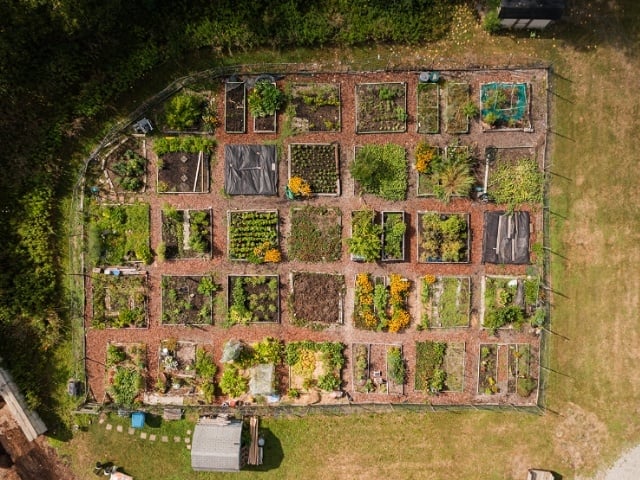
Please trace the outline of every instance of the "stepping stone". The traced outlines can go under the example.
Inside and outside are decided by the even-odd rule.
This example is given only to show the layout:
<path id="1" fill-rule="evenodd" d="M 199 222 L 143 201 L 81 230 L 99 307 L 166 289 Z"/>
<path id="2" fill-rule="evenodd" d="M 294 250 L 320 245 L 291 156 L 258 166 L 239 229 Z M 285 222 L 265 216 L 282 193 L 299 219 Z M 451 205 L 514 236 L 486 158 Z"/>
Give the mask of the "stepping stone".
<path id="1" fill-rule="evenodd" d="M 189 435 L 193 434 L 191 433 L 193 432 L 189 429 L 190 430 L 187 430 L 186 434 Z"/>
<path id="2" fill-rule="evenodd" d="M 105 421 L 105 419 L 101 417 L 100 419 L 99 417 L 99 424 L 103 424 Z"/>
<path id="3" fill-rule="evenodd" d="M 156 441 L 157 437 L 157 435 L 153 434 L 151 434 L 149 438 L 150 441 Z"/>
<path id="4" fill-rule="evenodd" d="M 119 433 L 123 432 L 123 426 L 121 425 L 117 425 L 116 428 L 117 432 L 121 432 Z"/>
<path id="5" fill-rule="evenodd" d="M 135 431 L 135 429 L 131 427 L 128 428 L 128 433 L 129 435 L 133 435 Z"/>
<path id="6" fill-rule="evenodd" d="M 188 444 L 190 443 L 190 439 L 189 437 L 185 437 L 184 440 L 185 443 Z"/>
<path id="7" fill-rule="evenodd" d="M 161 441 L 167 443 L 168 441 L 168 436 L 162 436 Z"/>
<path id="8" fill-rule="evenodd" d="M 140 437 L 142 439 L 147 439 L 147 433 L 145 432 L 141 432 Z"/>
<path id="9" fill-rule="evenodd" d="M 178 436 L 175 436 L 173 437 L 174 443 L 179 443 L 181 440 L 182 439 Z"/>
<path id="10" fill-rule="evenodd" d="M 107 424 L 106 426 L 106 430 L 109 431 L 111 431 L 113 427 L 113 425 L 111 424 Z"/>
<path id="11" fill-rule="evenodd" d="M 191 445 L 187 445 L 187 449 L 190 450 L 191 450 Z"/>

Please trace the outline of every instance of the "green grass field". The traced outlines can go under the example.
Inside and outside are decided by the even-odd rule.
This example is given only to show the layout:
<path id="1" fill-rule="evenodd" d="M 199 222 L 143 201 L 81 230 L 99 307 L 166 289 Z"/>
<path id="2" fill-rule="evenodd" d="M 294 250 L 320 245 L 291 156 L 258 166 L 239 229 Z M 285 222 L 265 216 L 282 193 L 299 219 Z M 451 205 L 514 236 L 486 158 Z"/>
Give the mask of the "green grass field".
<path id="1" fill-rule="evenodd" d="M 550 468 L 562 474 L 564 479 L 590 474 L 609 463 L 627 447 L 640 442 L 637 400 L 640 393 L 639 345 L 640 339 L 637 310 L 640 303 L 640 249 L 636 248 L 640 230 L 637 139 L 640 123 L 637 89 L 640 66 L 638 50 L 640 6 L 630 0 L 610 3 L 594 2 L 588 18 L 570 14 L 568 22 L 530 38 L 530 34 L 487 36 L 467 10 L 459 10 L 448 40 L 421 48 L 373 47 L 354 50 L 323 50 L 317 60 L 324 63 L 358 64 L 363 59 L 372 59 L 369 66 L 398 66 L 515 65 L 551 63 L 552 112 L 549 123 L 551 185 L 550 196 L 550 253 L 553 290 L 551 332 L 547 354 L 550 358 L 546 396 L 547 412 L 541 416 L 518 412 L 408 413 L 262 420 L 268 432 L 264 472 L 245 471 L 235 475 L 197 474 L 191 472 L 185 446 L 145 443 L 124 433 L 106 432 L 103 425 L 94 424 L 58 449 L 70 458 L 80 478 L 94 478 L 90 468 L 99 458 L 113 460 L 138 479 L 270 478 L 429 479 L 524 479 L 528 467 Z M 309 61 L 309 51 L 258 52 L 251 61 Z M 240 56 L 225 60 L 231 63 L 243 63 L 251 58 Z"/>

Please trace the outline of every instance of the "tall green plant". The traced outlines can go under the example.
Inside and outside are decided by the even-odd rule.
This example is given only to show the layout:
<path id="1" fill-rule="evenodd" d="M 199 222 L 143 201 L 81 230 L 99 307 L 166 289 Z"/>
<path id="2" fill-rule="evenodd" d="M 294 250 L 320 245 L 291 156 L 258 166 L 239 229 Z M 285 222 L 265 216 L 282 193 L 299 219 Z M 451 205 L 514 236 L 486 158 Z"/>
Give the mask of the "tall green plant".
<path id="1" fill-rule="evenodd" d="M 352 233 L 352 237 L 346 241 L 349 248 L 349 252 L 367 262 L 373 262 L 379 260 L 381 256 L 381 241 L 382 227 L 375 223 L 375 212 L 372 210 L 362 210 L 354 212 L 353 216 Z"/>
<path id="2" fill-rule="evenodd" d="M 254 117 L 264 117 L 274 115 L 283 105 L 285 98 L 284 94 L 278 89 L 276 85 L 271 82 L 265 80 L 257 82 L 249 94 L 248 98 L 249 110 Z"/>
<path id="3" fill-rule="evenodd" d="M 204 103 L 201 98 L 195 95 L 187 94 L 182 94 L 174 96 L 166 105 L 165 110 L 166 123 L 168 127 L 173 130 L 179 130 L 181 131 L 189 129 L 195 126 L 197 121 L 201 118 Z"/>

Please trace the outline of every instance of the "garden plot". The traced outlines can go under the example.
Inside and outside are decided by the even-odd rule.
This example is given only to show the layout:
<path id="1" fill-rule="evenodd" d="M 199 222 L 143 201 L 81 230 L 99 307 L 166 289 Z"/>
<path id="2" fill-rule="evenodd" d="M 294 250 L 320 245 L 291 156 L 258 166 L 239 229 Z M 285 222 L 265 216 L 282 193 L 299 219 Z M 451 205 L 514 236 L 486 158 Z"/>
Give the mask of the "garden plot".
<path id="1" fill-rule="evenodd" d="M 277 160 L 277 151 L 275 145 L 225 145 L 225 193 L 229 195 L 276 195 L 278 183 Z"/>
<path id="2" fill-rule="evenodd" d="M 460 342 L 444 343 L 446 342 L 423 341 L 425 342 L 416 342 L 415 390 L 436 394 L 444 391 L 459 392 L 463 390 L 464 382 L 465 344 Z"/>
<path id="3" fill-rule="evenodd" d="M 210 275 L 201 276 L 193 275 L 184 276 L 172 275 L 163 275 L 161 281 L 162 310 L 161 315 L 161 324 L 166 325 L 180 325 L 185 326 L 211 324 L 213 319 L 213 302 L 214 294 L 219 288 Z"/>
<path id="4" fill-rule="evenodd" d="M 404 211 L 382 211 L 382 261 L 389 262 L 399 261 L 401 262 L 405 261 L 405 241 L 407 225 Z"/>
<path id="5" fill-rule="evenodd" d="M 190 404 L 197 404 L 199 399 L 204 399 L 208 403 L 212 403 L 214 396 L 214 379 L 217 369 L 211 354 L 201 346 L 194 342 L 178 340 L 174 338 L 169 338 L 161 341 L 158 356 L 158 378 L 155 385 L 155 393 L 154 397 L 159 396 L 162 400 L 146 395 L 145 400 L 149 399 L 152 403 Z"/>
<path id="6" fill-rule="evenodd" d="M 210 153 L 215 144 L 213 140 L 202 137 L 169 137 L 157 138 L 154 142 L 154 151 L 158 155 L 157 188 L 157 193 L 205 193 L 209 191 L 209 161 Z"/>
<path id="7" fill-rule="evenodd" d="M 440 127 L 440 109 L 439 105 L 440 89 L 439 84 L 435 83 L 419 83 L 417 89 L 417 132 L 423 134 L 435 134 L 439 133 Z"/>
<path id="8" fill-rule="evenodd" d="M 301 207 L 293 207 L 290 214 L 291 222 L 291 232 L 288 239 L 288 255 L 291 260 L 310 262 L 327 262 L 340 261 L 342 254 L 341 224 L 342 216 L 340 208 L 319 206 L 305 206 Z"/>
<path id="9" fill-rule="evenodd" d="M 407 306 L 407 298 L 411 282 L 397 274 L 392 274 L 388 277 L 373 277 L 367 273 L 360 273 L 356 275 L 353 322 L 356 328 L 396 333 L 403 330 L 409 326 L 411 319 Z"/>
<path id="10" fill-rule="evenodd" d="M 302 341 L 288 343 L 285 348 L 286 363 L 289 367 L 289 397 L 297 397 L 302 393 L 306 393 L 317 388 L 323 391 L 332 392 L 340 389 L 342 384 L 341 371 L 345 363 L 343 352 L 345 346 L 338 342 L 323 342 Z"/>
<path id="11" fill-rule="evenodd" d="M 437 328 L 468 327 L 470 318 L 471 290 L 471 277 L 446 277 L 427 275 L 421 279 L 421 292 L 420 296 L 422 313 L 420 328 Z"/>
<path id="12" fill-rule="evenodd" d="M 481 117 L 484 130 L 500 129 L 505 130 L 527 130 L 531 128 L 530 117 L 530 109 L 528 99 L 530 85 L 523 83 L 504 83 L 494 82 L 481 85 L 480 93 L 481 109 Z"/>
<path id="13" fill-rule="evenodd" d="M 351 237 L 347 239 L 347 243 L 352 261 L 363 262 L 373 262 L 377 261 L 381 258 L 382 250 L 382 235 L 383 231 L 382 226 L 378 224 L 378 215 L 376 211 L 372 210 L 356 210 L 351 213 Z"/>
<path id="14" fill-rule="evenodd" d="M 251 89 L 248 98 L 249 109 L 253 119 L 253 131 L 256 133 L 275 133 L 277 130 L 277 112 L 284 102 L 284 95 L 277 87 L 276 83 L 263 78 L 259 78 Z"/>
<path id="15" fill-rule="evenodd" d="M 514 393 L 523 398 L 528 398 L 537 388 L 537 380 L 531 374 L 532 354 L 530 344 L 507 344 L 508 354 L 508 372 L 507 393 L 513 394 Z"/>
<path id="16" fill-rule="evenodd" d="M 225 131 L 228 133 L 246 133 L 246 91 L 244 82 L 232 82 L 230 81 L 225 83 Z"/>
<path id="17" fill-rule="evenodd" d="M 162 132 L 170 133 L 212 133 L 219 124 L 219 120 L 217 116 L 217 97 L 215 93 L 210 91 L 197 91 L 185 89 L 176 94 L 166 101 L 160 114 L 156 119 L 156 123 L 161 125 Z"/>
<path id="18" fill-rule="evenodd" d="M 167 204 L 161 211 L 162 227 L 162 243 L 158 249 L 158 255 L 168 259 L 210 258 L 212 249 L 212 209 L 202 210 L 179 210 Z"/>
<path id="19" fill-rule="evenodd" d="M 141 402 L 141 396 L 145 389 L 147 369 L 147 346 L 143 343 L 108 343 L 105 362 L 106 372 L 105 387 L 106 395 L 105 403 L 112 403 L 119 407 L 131 408 Z"/>
<path id="20" fill-rule="evenodd" d="M 128 137 L 104 157 L 101 166 L 104 173 L 104 179 L 100 178 L 98 182 L 107 184 L 108 190 L 114 193 L 137 192 L 141 192 L 145 190 L 147 179 L 147 159 L 145 158 L 146 148 L 145 140 L 140 143 L 138 139 Z"/>
<path id="21" fill-rule="evenodd" d="M 527 322 L 534 326 L 538 326 L 544 323 L 546 313 L 542 296 L 543 292 L 540 285 L 540 279 L 536 277 L 484 276 L 482 285 L 483 297 L 483 304 L 481 314 L 482 326 L 492 332 L 504 327 L 519 329 L 523 327 Z"/>
<path id="22" fill-rule="evenodd" d="M 308 183 L 312 194 L 319 195 L 327 195 L 336 196 L 340 194 L 339 159 L 339 145 L 337 144 L 290 144 L 288 149 L 289 157 L 288 173 L 290 180 L 296 177 L 298 177 Z"/>
<path id="23" fill-rule="evenodd" d="M 492 395 L 501 392 L 498 383 L 498 344 L 481 344 L 478 365 L 478 394 Z"/>
<path id="24" fill-rule="evenodd" d="M 91 324 L 93 328 L 101 329 L 108 328 L 138 328 L 147 326 L 147 299 L 148 293 L 147 289 L 146 274 L 125 274 L 111 275 L 98 273 L 91 276 L 92 294 L 92 319 Z"/>
<path id="25" fill-rule="evenodd" d="M 465 82 L 457 83 L 448 82 L 446 86 L 445 131 L 452 134 L 469 133 L 470 120 L 465 108 L 469 101 L 469 84 Z"/>
<path id="26" fill-rule="evenodd" d="M 271 323 L 279 323 L 279 277 L 275 275 L 229 275 L 227 286 L 228 324 Z"/>
<path id="27" fill-rule="evenodd" d="M 418 212 L 418 230 L 417 241 L 418 261 L 422 263 L 466 263 L 470 262 L 469 214 L 465 213 Z"/>
<path id="28" fill-rule="evenodd" d="M 318 132 L 339 132 L 341 127 L 341 113 L 340 84 L 317 83 L 309 84 L 292 84 L 290 106 L 292 111 L 286 110 L 291 116 L 290 120 L 292 129 L 295 133 Z"/>
<path id="29" fill-rule="evenodd" d="M 89 262 L 91 266 L 108 265 L 117 265 L 125 263 L 139 262 L 150 263 L 152 259 L 151 251 L 149 245 L 149 205 L 145 203 L 138 203 L 130 205 L 91 205 L 88 229 L 88 252 Z"/>
<path id="30" fill-rule="evenodd" d="M 523 211 L 514 211 L 510 212 L 500 211 L 484 212 L 483 241 L 482 263 L 507 264 L 529 264 L 530 258 L 529 252 L 530 234 L 530 219 L 529 212 Z"/>
<path id="31" fill-rule="evenodd" d="M 400 145 L 388 143 L 383 145 L 373 144 L 354 147 L 354 160 L 349 167 L 350 173 L 354 180 L 354 195 L 373 194 L 386 200 L 395 201 L 405 201 L 408 187 L 408 162 L 405 148 Z"/>
<path id="32" fill-rule="evenodd" d="M 403 395 L 404 385 L 406 378 L 406 369 L 402 352 L 402 347 L 398 345 L 355 343 L 351 345 L 351 355 L 353 390 L 362 393 L 395 394 Z"/>
<path id="33" fill-rule="evenodd" d="M 491 199 L 498 203 L 508 205 L 511 210 L 523 204 L 541 204 L 543 200 L 544 176 L 538 164 L 534 147 L 499 148 L 491 146 L 485 149 L 485 163 L 484 190 Z"/>
<path id="34" fill-rule="evenodd" d="M 394 83 L 369 83 L 357 84 L 355 89 L 356 101 L 356 133 L 395 133 L 405 132 L 407 127 L 407 101 L 406 94 L 407 86 L 405 82 L 396 82 Z"/>
<path id="35" fill-rule="evenodd" d="M 418 176 L 417 181 L 417 196 L 432 196 L 447 204 L 453 197 L 468 197 L 476 180 L 473 155 L 469 147 L 456 143 L 446 146 L 442 155 L 440 148 L 420 141 L 415 150 L 415 168 Z"/>
<path id="36" fill-rule="evenodd" d="M 282 259 L 279 248 L 278 229 L 279 218 L 277 210 L 267 210 L 263 211 L 227 211 L 228 236 L 227 241 L 229 259 L 235 260 L 249 261 L 253 263 L 278 262 Z"/>
<path id="37" fill-rule="evenodd" d="M 343 301 L 345 293 L 344 275 L 306 272 L 292 272 L 290 278 L 292 293 L 290 298 L 291 306 L 289 310 L 292 317 L 292 324 L 303 326 L 326 326 L 343 323 Z"/>

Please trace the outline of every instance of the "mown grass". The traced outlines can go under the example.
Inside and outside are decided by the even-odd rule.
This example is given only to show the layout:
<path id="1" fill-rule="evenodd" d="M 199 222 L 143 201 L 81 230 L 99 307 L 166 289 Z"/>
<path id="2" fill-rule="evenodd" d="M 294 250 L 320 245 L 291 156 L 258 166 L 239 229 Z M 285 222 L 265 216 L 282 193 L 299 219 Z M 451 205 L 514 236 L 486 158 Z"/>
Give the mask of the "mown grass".
<path id="1" fill-rule="evenodd" d="M 150 444 L 93 426 L 60 448 L 83 478 L 93 478 L 90 470 L 97 456 L 107 456 L 138 478 L 176 479 L 205 478 L 403 478 L 433 478 L 488 479 L 523 478 L 529 466 L 545 467 L 560 472 L 565 479 L 589 473 L 613 460 L 621 450 L 640 441 L 637 401 L 640 391 L 637 346 L 640 342 L 637 313 L 640 304 L 639 253 L 637 245 L 640 217 L 638 191 L 637 133 L 640 123 L 635 96 L 640 65 L 637 57 L 638 25 L 629 20 L 640 16 L 640 6 L 630 0 L 618 2 L 623 16 L 609 10 L 609 4 L 596 4 L 589 18 L 571 12 L 568 22 L 530 38 L 527 33 L 487 37 L 473 21 L 471 12 L 458 13 L 449 40 L 418 49 L 376 46 L 338 51 L 325 48 L 319 61 L 354 62 L 370 58 L 368 65 L 441 65 L 444 69 L 448 64 L 515 65 L 550 61 L 553 68 L 550 87 L 554 110 L 550 122 L 550 251 L 552 282 L 552 333 L 544 356 L 549 366 L 545 403 L 549 409 L 541 417 L 520 412 L 406 413 L 263 420 L 269 432 L 264 473 L 247 471 L 232 475 L 196 474 L 190 471 L 187 452 L 173 445 Z M 278 55 L 263 50 L 254 56 L 253 61 L 273 61 Z M 309 51 L 286 52 L 286 58 L 309 61 Z M 251 61 L 244 55 L 226 61 Z"/>

